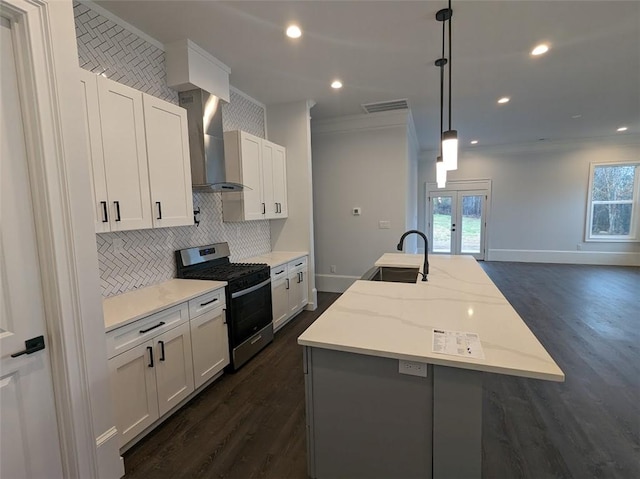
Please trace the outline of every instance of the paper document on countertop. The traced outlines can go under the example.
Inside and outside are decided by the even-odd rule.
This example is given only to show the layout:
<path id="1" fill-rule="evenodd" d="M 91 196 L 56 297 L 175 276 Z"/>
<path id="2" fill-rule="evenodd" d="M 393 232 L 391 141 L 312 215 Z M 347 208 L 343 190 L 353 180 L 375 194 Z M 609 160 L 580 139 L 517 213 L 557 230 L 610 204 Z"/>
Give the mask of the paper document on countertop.
<path id="1" fill-rule="evenodd" d="M 433 340 L 432 351 L 436 353 L 479 359 L 485 359 L 484 354 L 478 333 L 452 331 L 435 329 L 433 331 Z"/>

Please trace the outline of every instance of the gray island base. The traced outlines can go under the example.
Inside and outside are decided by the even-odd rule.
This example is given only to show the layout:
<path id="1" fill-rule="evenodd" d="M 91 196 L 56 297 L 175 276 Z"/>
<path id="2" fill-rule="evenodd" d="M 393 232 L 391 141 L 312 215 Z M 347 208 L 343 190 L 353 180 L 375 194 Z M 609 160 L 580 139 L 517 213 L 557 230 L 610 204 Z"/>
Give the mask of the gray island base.
<path id="1" fill-rule="evenodd" d="M 398 374 L 398 360 L 304 346 L 304 365 L 306 394 L 309 476 L 317 479 L 334 478 L 481 478 L 481 466 L 482 372 L 440 366 L 427 365 L 427 378 Z"/>
<path id="2" fill-rule="evenodd" d="M 357 281 L 334 302 L 297 340 L 304 352 L 309 476 L 319 479 L 344 478 L 383 479 L 415 478 L 454 479 L 480 478 L 482 466 L 482 380 L 484 372 L 553 381 L 564 381 L 564 374 L 513 308 L 472 257 L 439 255 L 430 259 L 429 282 L 399 283 L 379 281 Z M 468 354 L 434 347 L 434 330 L 453 334 L 466 333 L 479 339 L 480 349 L 468 344 Z M 374 266 L 422 268 L 423 256 L 392 253 L 383 255 Z M 407 375 L 426 371 L 426 377 Z"/>

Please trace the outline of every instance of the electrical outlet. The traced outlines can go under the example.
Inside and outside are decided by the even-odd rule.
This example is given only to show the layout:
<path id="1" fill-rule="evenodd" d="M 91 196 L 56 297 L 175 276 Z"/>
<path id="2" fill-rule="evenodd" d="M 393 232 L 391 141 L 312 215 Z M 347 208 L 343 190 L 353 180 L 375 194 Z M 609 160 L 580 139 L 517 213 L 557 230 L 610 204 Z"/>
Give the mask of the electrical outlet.
<path id="1" fill-rule="evenodd" d="M 337 271 L 336 265 L 330 265 L 330 272 L 332 273 L 336 273 Z"/>
<path id="2" fill-rule="evenodd" d="M 379 223 L 379 229 L 390 229 L 390 221 L 382 220 L 380 220 Z"/>
<path id="3" fill-rule="evenodd" d="M 576 246 L 576 248 L 578 251 L 582 250 L 582 244 L 580 243 L 579 242 Z"/>
<path id="4" fill-rule="evenodd" d="M 402 374 L 417 376 L 422 377 L 427 377 L 427 364 L 425 363 L 403 360 L 399 360 L 399 373 Z"/>
<path id="5" fill-rule="evenodd" d="M 115 254 L 122 254 L 124 251 L 124 243 L 123 239 L 119 238 L 114 238 L 112 242 L 113 252 Z"/>
<path id="6" fill-rule="evenodd" d="M 360 216 L 362 211 L 360 207 L 354 207 L 352 210 L 352 214 L 355 216 Z"/>

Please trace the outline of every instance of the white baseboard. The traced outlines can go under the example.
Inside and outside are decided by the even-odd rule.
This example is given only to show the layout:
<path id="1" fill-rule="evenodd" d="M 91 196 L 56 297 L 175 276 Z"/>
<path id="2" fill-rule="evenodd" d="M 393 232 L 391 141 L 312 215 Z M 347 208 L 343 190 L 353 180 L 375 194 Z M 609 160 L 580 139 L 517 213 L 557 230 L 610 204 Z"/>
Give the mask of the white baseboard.
<path id="1" fill-rule="evenodd" d="M 580 264 L 600 265 L 640 266 L 640 253 L 626 252 L 575 251 L 536 250 L 489 249 L 487 261 L 507 261 L 520 262 L 543 263 Z"/>
<path id="2" fill-rule="evenodd" d="M 332 275 L 325 275 L 317 274 L 315 277 L 317 291 L 327 292 L 342 293 L 348 289 L 355 281 L 361 278 L 354 276 Z"/>
<path id="3" fill-rule="evenodd" d="M 123 477 L 125 473 L 123 459 L 120 455 L 119 450 L 119 438 L 117 429 L 112 427 L 96 438 L 97 457 L 98 461 L 99 477 L 107 479 L 117 479 Z"/>

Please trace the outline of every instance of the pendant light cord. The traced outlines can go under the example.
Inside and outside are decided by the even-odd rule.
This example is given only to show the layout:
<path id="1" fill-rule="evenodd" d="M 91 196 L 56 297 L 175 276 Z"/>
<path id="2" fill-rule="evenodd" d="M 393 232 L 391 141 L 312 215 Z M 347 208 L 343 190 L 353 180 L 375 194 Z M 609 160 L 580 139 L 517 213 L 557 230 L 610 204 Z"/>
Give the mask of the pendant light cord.
<path id="1" fill-rule="evenodd" d="M 449 26 L 448 32 L 449 54 L 448 64 L 449 76 L 448 78 L 449 84 L 448 98 L 449 104 L 448 118 L 449 122 L 449 130 L 452 130 L 452 101 L 451 103 L 452 95 L 451 85 L 452 75 L 451 71 L 452 69 L 452 52 L 451 48 L 452 30 L 452 17 L 451 0 L 449 0 L 448 4 L 449 12 L 449 18 L 448 22 Z M 444 36 L 443 37 L 443 51 L 444 49 Z"/>
<path id="2" fill-rule="evenodd" d="M 440 156 L 442 156 L 442 141 L 441 139 L 443 131 L 444 123 L 444 69 L 445 47 L 445 22 L 442 22 L 442 54 L 441 59 L 442 63 L 440 67 L 440 129 L 441 135 L 439 143 L 440 147 Z"/>

